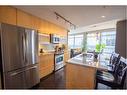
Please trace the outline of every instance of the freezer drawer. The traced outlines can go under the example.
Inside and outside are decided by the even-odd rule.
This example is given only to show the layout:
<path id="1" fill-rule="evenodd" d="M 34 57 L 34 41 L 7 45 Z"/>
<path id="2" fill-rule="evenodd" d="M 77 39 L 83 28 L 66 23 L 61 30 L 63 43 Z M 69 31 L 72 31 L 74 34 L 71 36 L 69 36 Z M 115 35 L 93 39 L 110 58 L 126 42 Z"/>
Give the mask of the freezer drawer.
<path id="1" fill-rule="evenodd" d="M 38 83 L 39 83 L 40 80 L 39 79 L 38 66 L 36 65 L 34 66 L 22 69 L 17 71 L 6 73 L 4 76 L 4 88 L 7 89 L 21 89 L 30 88 Z"/>

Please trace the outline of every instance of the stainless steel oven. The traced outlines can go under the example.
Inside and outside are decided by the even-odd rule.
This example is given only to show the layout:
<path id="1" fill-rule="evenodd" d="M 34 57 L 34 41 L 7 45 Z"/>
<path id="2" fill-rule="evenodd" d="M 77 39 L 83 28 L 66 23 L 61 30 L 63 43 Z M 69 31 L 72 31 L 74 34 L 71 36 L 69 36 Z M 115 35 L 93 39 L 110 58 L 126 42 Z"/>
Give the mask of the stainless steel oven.
<path id="1" fill-rule="evenodd" d="M 64 65 L 64 54 L 55 54 L 55 71 L 63 67 Z"/>

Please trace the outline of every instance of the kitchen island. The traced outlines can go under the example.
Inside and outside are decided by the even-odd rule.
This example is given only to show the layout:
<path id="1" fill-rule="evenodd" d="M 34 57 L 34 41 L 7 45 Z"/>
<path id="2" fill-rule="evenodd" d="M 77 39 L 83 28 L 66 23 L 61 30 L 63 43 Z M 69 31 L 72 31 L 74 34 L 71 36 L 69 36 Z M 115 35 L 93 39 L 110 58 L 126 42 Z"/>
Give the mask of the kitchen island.
<path id="1" fill-rule="evenodd" d="M 87 53 L 89 54 L 85 54 L 83 53 L 79 55 L 78 55 L 75 57 L 68 60 L 67 63 L 68 63 L 66 67 L 66 88 L 69 89 L 93 89 L 95 88 L 96 78 L 96 73 L 97 69 L 103 70 L 107 70 L 111 69 L 106 65 L 108 65 L 108 61 L 107 63 L 103 58 L 103 55 L 102 54 L 98 56 L 98 59 L 94 59 L 94 58 L 93 54 Z"/>

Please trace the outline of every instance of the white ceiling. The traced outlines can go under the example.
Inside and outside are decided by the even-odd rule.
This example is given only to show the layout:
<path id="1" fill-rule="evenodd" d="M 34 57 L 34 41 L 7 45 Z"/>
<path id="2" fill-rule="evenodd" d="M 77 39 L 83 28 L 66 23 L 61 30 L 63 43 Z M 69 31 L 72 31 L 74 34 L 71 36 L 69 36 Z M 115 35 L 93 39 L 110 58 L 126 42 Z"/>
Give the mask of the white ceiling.
<path id="1" fill-rule="evenodd" d="M 115 29 L 116 28 L 116 24 L 119 19 L 115 19 L 117 20 L 106 21 L 106 22 L 96 24 L 90 25 L 83 27 L 78 28 L 74 30 L 70 30 L 69 34 L 79 34 L 84 32 L 88 32 L 102 30 L 106 30 L 107 28 L 107 30 L 111 29 Z"/>
<path id="2" fill-rule="evenodd" d="M 62 16 L 77 26 L 79 32 L 80 28 L 83 32 L 82 28 L 87 26 L 105 22 L 113 20 L 125 19 L 126 14 L 125 10 L 126 12 L 125 6 L 13 6 L 15 7 L 22 10 L 27 12 L 31 14 L 54 23 L 59 25 L 65 28 L 70 30 L 71 29 L 69 24 L 62 20 L 63 19 L 58 19 L 57 21 L 56 16 L 54 13 L 55 12 L 59 13 Z M 100 16 L 104 16 L 103 15 L 107 17 L 103 18 Z"/>

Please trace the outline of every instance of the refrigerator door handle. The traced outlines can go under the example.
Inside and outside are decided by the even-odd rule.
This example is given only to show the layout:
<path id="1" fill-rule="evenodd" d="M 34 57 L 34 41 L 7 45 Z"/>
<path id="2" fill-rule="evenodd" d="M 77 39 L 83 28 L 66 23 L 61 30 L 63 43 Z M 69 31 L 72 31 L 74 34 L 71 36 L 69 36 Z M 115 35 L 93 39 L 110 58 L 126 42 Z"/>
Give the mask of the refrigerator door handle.
<path id="1" fill-rule="evenodd" d="M 27 54 L 26 49 L 26 33 L 24 33 L 23 36 L 23 61 L 26 62 L 26 52 Z"/>
<path id="2" fill-rule="evenodd" d="M 23 56 L 23 62 L 25 59 L 25 52 L 24 47 L 25 49 L 24 44 L 24 33 L 22 36 L 22 44 Z"/>
<path id="3" fill-rule="evenodd" d="M 26 59 L 27 55 L 27 38 L 26 33 L 25 31 L 24 38 L 24 43 L 25 51 L 25 55 L 24 53 L 25 57 L 24 56 L 25 59 L 26 64 L 27 62 L 27 57 Z"/>
<path id="4" fill-rule="evenodd" d="M 27 69 L 17 72 L 11 74 L 10 76 L 14 76 L 23 72 L 27 71 L 31 69 L 36 69 L 37 67 L 38 66 L 34 66 L 32 67 L 31 67 Z"/>

